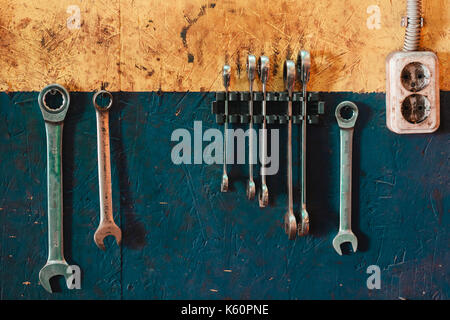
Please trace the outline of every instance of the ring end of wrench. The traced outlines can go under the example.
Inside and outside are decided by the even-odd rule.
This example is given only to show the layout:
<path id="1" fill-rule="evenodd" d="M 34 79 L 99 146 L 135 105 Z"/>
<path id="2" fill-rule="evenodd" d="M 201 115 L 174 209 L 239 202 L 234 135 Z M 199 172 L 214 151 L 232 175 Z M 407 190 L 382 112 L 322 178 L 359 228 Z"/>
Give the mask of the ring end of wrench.
<path id="1" fill-rule="evenodd" d="M 94 235 L 94 241 L 99 248 L 105 252 L 106 248 L 104 244 L 104 239 L 108 236 L 112 236 L 115 238 L 117 245 L 119 245 L 120 246 L 122 238 L 122 233 L 120 228 L 113 222 L 110 222 L 106 223 L 100 224 L 96 231 Z"/>
<path id="2" fill-rule="evenodd" d="M 349 230 L 345 231 L 340 230 L 333 240 L 333 246 L 336 251 L 339 255 L 342 255 L 341 245 L 344 243 L 350 242 L 352 246 L 353 252 L 356 252 L 357 250 L 358 241 L 357 238 L 353 232 Z"/>
<path id="3" fill-rule="evenodd" d="M 249 81 L 251 82 L 253 81 L 255 77 L 256 67 L 256 57 L 253 55 L 248 55 L 247 62 L 247 72 Z"/>
<path id="4" fill-rule="evenodd" d="M 228 64 L 224 65 L 222 75 L 223 84 L 227 91 L 230 84 L 231 72 L 231 68 Z"/>
<path id="5" fill-rule="evenodd" d="M 50 283 L 50 279 L 54 277 L 59 275 L 64 277 L 67 282 L 70 275 L 67 271 L 69 266 L 66 261 L 62 260 L 63 261 L 55 261 L 47 262 L 45 266 L 40 270 L 39 275 L 39 279 L 40 283 L 47 292 L 51 293 L 53 292 Z"/>
<path id="6" fill-rule="evenodd" d="M 336 107 L 335 114 L 336 119 L 340 128 L 345 129 L 350 129 L 354 127 L 358 116 L 358 108 L 356 104 L 350 101 L 343 101 Z"/>
<path id="7" fill-rule="evenodd" d="M 302 50 L 298 53 L 297 60 L 297 71 L 299 78 L 300 82 L 305 86 L 308 82 L 310 78 L 311 58 L 310 54 L 308 51 Z"/>
<path id="8" fill-rule="evenodd" d="M 48 122 L 57 123 L 64 121 L 70 104 L 70 95 L 66 88 L 61 85 L 57 84 L 51 84 L 43 88 L 38 97 L 38 103 L 42 113 L 44 120 Z M 46 99 L 48 94 L 55 96 L 58 92 L 61 97 L 61 105 L 57 107 L 53 107 L 47 104 L 47 100 Z"/>
<path id="9" fill-rule="evenodd" d="M 295 63 L 291 60 L 286 60 L 283 67 L 283 79 L 285 87 L 285 89 L 289 91 L 287 92 L 292 92 L 294 86 L 295 80 Z"/>
<path id="10" fill-rule="evenodd" d="M 113 101 L 113 97 L 111 93 L 108 91 L 104 90 L 100 90 L 95 93 L 93 97 L 93 104 L 96 110 L 101 111 L 106 111 L 110 109 L 112 105 Z M 104 105 L 106 106 L 99 105 L 97 102 L 97 98 L 100 96 L 107 96 L 107 97 L 109 100 L 108 104 Z"/>
<path id="11" fill-rule="evenodd" d="M 265 84 L 268 80 L 269 75 L 270 61 L 268 57 L 266 56 L 260 56 L 258 60 L 258 65 L 257 72 L 258 70 L 258 75 L 262 83 Z"/>

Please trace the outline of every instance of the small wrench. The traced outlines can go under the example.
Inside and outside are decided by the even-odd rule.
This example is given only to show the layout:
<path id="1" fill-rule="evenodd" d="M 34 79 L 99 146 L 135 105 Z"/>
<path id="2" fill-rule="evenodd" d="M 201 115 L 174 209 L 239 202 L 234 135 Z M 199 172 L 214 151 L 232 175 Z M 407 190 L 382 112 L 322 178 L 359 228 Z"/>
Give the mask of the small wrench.
<path id="1" fill-rule="evenodd" d="M 227 150 L 228 144 L 227 146 L 228 138 L 228 120 L 229 112 L 228 107 L 229 91 L 231 72 L 231 67 L 228 65 L 224 65 L 223 70 L 222 76 L 226 94 L 225 99 L 225 113 L 224 132 L 224 136 L 223 159 L 223 173 L 221 187 L 221 192 L 228 192 L 229 182 L 227 171 Z"/>
<path id="2" fill-rule="evenodd" d="M 265 168 L 267 160 L 266 158 L 267 154 L 267 121 L 266 117 L 267 113 L 266 106 L 266 85 L 268 80 L 269 72 L 269 58 L 265 56 L 261 56 L 258 60 L 258 74 L 262 84 L 263 97 L 262 106 L 263 126 L 261 149 L 260 155 L 262 156 L 261 171 L 261 190 L 259 196 L 259 207 L 267 207 L 269 200 L 269 191 L 266 182 L 266 168 Z"/>
<path id="3" fill-rule="evenodd" d="M 311 58 L 309 52 L 301 50 L 298 55 L 297 65 L 300 81 L 302 84 L 303 97 L 302 102 L 302 123 L 301 127 L 302 131 L 301 138 L 302 151 L 301 158 L 301 221 L 298 225 L 298 236 L 306 236 L 309 232 L 309 215 L 306 208 L 306 144 L 307 114 L 307 98 L 306 87 L 310 77 Z"/>
<path id="4" fill-rule="evenodd" d="M 354 128 L 358 115 L 358 109 L 356 105 L 349 101 L 344 101 L 338 105 L 335 111 L 335 115 L 340 129 L 340 222 L 339 231 L 333 241 L 333 246 L 338 254 L 342 256 L 341 244 L 348 242 L 352 244 L 353 251 L 356 252 L 358 241 L 351 229 L 351 217 L 352 199 L 351 195 L 352 185 L 352 149 Z"/>
<path id="5" fill-rule="evenodd" d="M 293 192 L 292 169 L 292 93 L 294 88 L 295 78 L 295 63 L 290 60 L 286 60 L 284 64 L 283 73 L 283 78 L 285 87 L 287 90 L 289 95 L 288 108 L 288 114 L 289 118 L 288 127 L 288 135 L 287 158 L 287 174 L 288 196 L 288 210 L 285 215 L 284 220 L 285 231 L 289 239 L 291 240 L 295 239 L 297 232 L 297 224 L 295 216 L 293 210 Z"/>
<path id="6" fill-rule="evenodd" d="M 250 117 L 249 128 L 249 179 L 247 183 L 247 197 L 250 201 L 255 197 L 255 185 L 253 177 L 253 148 L 254 144 L 253 137 L 253 82 L 255 77 L 256 67 L 256 57 L 253 55 L 248 55 L 247 64 L 247 71 L 249 83 L 250 98 L 249 103 L 249 113 Z"/>
<path id="7" fill-rule="evenodd" d="M 63 247 L 63 196 L 62 173 L 62 140 L 63 124 L 70 102 L 70 96 L 67 90 L 63 86 L 56 84 L 52 84 L 45 87 L 39 94 L 38 101 L 45 123 L 47 142 L 47 189 L 48 211 L 48 258 L 46 263 L 39 273 L 39 280 L 44 289 L 51 293 L 52 289 L 49 280 L 55 276 L 60 275 L 64 276 L 67 282 L 71 274 L 68 271 L 68 265 L 64 258 Z M 51 96 L 55 98 L 58 93 L 62 99 L 61 105 L 55 107 L 48 105 L 47 98 Z"/>
<path id="8" fill-rule="evenodd" d="M 109 110 L 113 102 L 113 98 L 110 92 L 104 90 L 100 90 L 93 95 L 93 103 L 96 111 L 97 127 L 97 138 L 98 160 L 99 187 L 100 203 L 100 223 L 94 235 L 94 240 L 96 244 L 100 249 L 105 250 L 104 240 L 106 237 L 111 235 L 115 237 L 117 244 L 120 245 L 122 237 L 121 230 L 116 224 L 113 217 L 112 198 L 111 176 L 110 153 L 109 124 Z M 97 97 L 103 97 L 107 96 L 109 100 L 108 104 L 104 106 L 97 104 Z"/>

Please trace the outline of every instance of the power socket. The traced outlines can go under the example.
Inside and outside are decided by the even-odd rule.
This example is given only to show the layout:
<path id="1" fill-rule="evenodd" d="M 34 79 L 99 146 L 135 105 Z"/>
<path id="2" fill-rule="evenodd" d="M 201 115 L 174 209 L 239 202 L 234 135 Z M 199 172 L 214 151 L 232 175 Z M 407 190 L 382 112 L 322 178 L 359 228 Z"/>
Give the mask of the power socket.
<path id="1" fill-rule="evenodd" d="M 433 52 L 425 51 L 400 51 L 393 52 L 387 57 L 386 64 L 387 85 L 386 86 L 386 121 L 388 129 L 398 134 L 429 133 L 436 131 L 440 124 L 439 76 L 439 71 L 438 58 Z"/>

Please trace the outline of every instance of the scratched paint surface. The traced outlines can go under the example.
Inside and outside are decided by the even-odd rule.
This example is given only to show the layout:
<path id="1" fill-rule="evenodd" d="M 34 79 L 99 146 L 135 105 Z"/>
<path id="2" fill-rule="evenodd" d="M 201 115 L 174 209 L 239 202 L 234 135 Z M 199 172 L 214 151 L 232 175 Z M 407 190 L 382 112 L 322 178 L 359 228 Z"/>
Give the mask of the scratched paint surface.
<path id="1" fill-rule="evenodd" d="M 407 1 L 377 0 L 269 0 L 235 0 L 219 1 L 197 0 L 122 0 L 104 1 L 58 0 L 0 0 L 0 91 L 38 91 L 51 82 L 61 83 L 72 91 L 91 91 L 105 85 L 110 91 L 221 91 L 220 70 L 225 62 L 231 64 L 234 90 L 247 90 L 248 86 L 245 75 L 246 54 L 267 55 L 271 60 L 271 75 L 268 86 L 274 90 L 282 90 L 282 65 L 286 58 L 294 59 L 299 49 L 310 50 L 313 58 L 310 90 L 326 91 L 385 92 L 385 59 L 388 54 L 402 47 L 405 30 L 400 25 L 401 17 L 405 15 Z M 442 90 L 450 90 L 450 78 L 445 76 L 450 72 L 450 7 L 447 0 L 422 1 L 425 20 L 421 45 L 424 49 L 436 51 L 440 61 Z M 74 12 L 68 8 L 78 5 L 80 28 L 73 28 Z M 379 8 L 379 28 L 367 28 L 377 20 L 372 6 Z"/>
<path id="2" fill-rule="evenodd" d="M 65 254 L 69 263 L 79 265 L 82 270 L 82 290 L 67 290 L 60 279 L 61 292 L 50 296 L 38 283 L 38 273 L 47 258 L 46 176 L 44 124 L 37 103 L 37 92 L 0 93 L 0 237 L 0 299 L 226 299 L 312 299 L 373 299 L 450 299 L 449 264 L 449 110 L 450 92 L 442 92 L 442 126 L 437 133 L 430 135 L 395 135 L 385 128 L 385 94 L 323 93 L 328 107 L 323 125 L 309 128 L 308 173 L 308 203 L 311 219 L 311 236 L 290 242 L 282 229 L 282 220 L 286 207 L 285 168 L 267 180 L 273 195 L 270 208 L 259 209 L 256 201 L 248 202 L 245 197 L 246 166 L 233 166 L 230 175 L 233 191 L 227 194 L 220 193 L 221 165 L 173 165 L 170 159 L 171 133 L 176 128 L 186 128 L 192 132 L 194 120 L 203 120 L 203 128 L 217 128 L 209 109 L 214 93 L 116 93 L 111 113 L 111 133 L 113 204 L 116 220 L 123 230 L 123 247 L 118 249 L 112 239 L 107 239 L 108 252 L 102 253 L 92 242 L 99 215 L 95 114 L 89 93 L 73 93 L 65 124 L 63 153 Z M 354 198 L 353 225 L 359 241 L 358 253 L 341 257 L 334 252 L 331 242 L 338 229 L 339 185 L 339 131 L 333 115 L 334 107 L 344 99 L 356 101 L 360 110 L 355 139 L 354 160 Z M 381 290 L 368 291 L 366 268 L 373 263 L 381 267 Z M 297 187 L 299 158 L 297 152 L 294 156 L 294 176 Z"/>

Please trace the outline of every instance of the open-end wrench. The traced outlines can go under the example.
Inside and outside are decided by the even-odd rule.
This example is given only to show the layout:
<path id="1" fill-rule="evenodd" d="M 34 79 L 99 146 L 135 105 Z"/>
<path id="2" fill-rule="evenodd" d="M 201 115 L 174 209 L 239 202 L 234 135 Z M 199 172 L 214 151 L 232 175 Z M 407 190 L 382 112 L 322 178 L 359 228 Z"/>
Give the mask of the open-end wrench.
<path id="1" fill-rule="evenodd" d="M 262 106 L 263 125 L 262 128 L 262 139 L 260 155 L 262 156 L 261 165 L 261 189 L 259 195 L 259 207 L 266 207 L 269 202 L 269 191 L 266 183 L 267 147 L 267 127 L 266 92 L 266 85 L 268 80 L 269 72 L 269 58 L 265 56 L 261 56 L 258 60 L 258 74 L 262 84 L 263 97 Z"/>
<path id="2" fill-rule="evenodd" d="M 122 236 L 121 230 L 116 224 L 113 217 L 112 198 L 111 176 L 110 153 L 109 120 L 109 110 L 113 102 L 113 98 L 110 92 L 102 90 L 95 93 L 93 97 L 93 103 L 96 111 L 97 127 L 98 170 L 99 178 L 100 212 L 100 223 L 94 235 L 94 240 L 96 244 L 100 249 L 105 250 L 104 240 L 106 237 L 111 235 L 115 237 L 117 244 L 120 245 Z M 99 98 L 107 97 L 109 101 L 106 105 L 99 105 L 96 100 Z"/>
<path id="3" fill-rule="evenodd" d="M 47 188 L 48 210 L 48 258 L 46 263 L 39 273 L 39 279 L 41 284 L 49 293 L 53 292 L 49 281 L 53 276 L 61 275 L 65 277 L 66 283 L 70 275 L 68 272 L 68 265 L 64 258 L 63 249 L 63 198 L 62 175 L 62 138 L 63 124 L 70 102 L 70 97 L 68 91 L 60 85 L 56 84 L 52 84 L 45 87 L 39 94 L 38 101 L 45 123 L 47 142 Z M 46 100 L 52 98 L 56 99 L 59 98 L 63 101 L 55 107 Z"/>
<path id="4" fill-rule="evenodd" d="M 303 116 L 301 128 L 302 132 L 301 137 L 302 152 L 301 157 L 301 220 L 298 226 L 298 236 L 306 236 L 309 232 L 309 215 L 306 208 L 306 146 L 307 114 L 307 102 L 306 87 L 310 77 L 311 58 L 309 52 L 303 50 L 299 52 L 297 62 L 297 67 L 299 75 L 299 79 L 302 84 L 303 99 L 302 100 L 302 116 Z"/>
<path id="5" fill-rule="evenodd" d="M 227 172 L 227 151 L 228 143 L 227 145 L 228 139 L 228 120 L 229 112 L 228 107 L 229 91 L 231 72 L 231 67 L 228 65 L 224 65 L 223 70 L 222 76 L 226 94 L 225 97 L 225 115 L 224 130 L 223 165 L 223 173 L 221 185 L 221 192 L 228 192 L 229 182 Z"/>
<path id="6" fill-rule="evenodd" d="M 292 169 L 292 93 L 294 88 L 295 78 L 295 63 L 290 60 L 286 60 L 284 64 L 283 73 L 283 78 L 285 87 L 288 92 L 289 96 L 288 107 L 288 114 L 289 118 L 288 125 L 288 134 L 287 157 L 287 175 L 288 197 L 288 210 L 285 215 L 284 219 L 284 223 L 285 231 L 289 239 L 291 240 L 295 239 L 297 232 L 297 222 L 294 214 L 293 207 L 293 192 Z"/>
<path id="7" fill-rule="evenodd" d="M 352 244 L 353 251 L 356 252 L 358 241 L 351 229 L 351 217 L 352 199 L 351 195 L 352 189 L 352 150 L 354 126 L 358 115 L 358 109 L 356 105 L 349 101 L 344 101 L 337 106 L 335 114 L 340 130 L 340 222 L 339 231 L 333 241 L 333 246 L 338 254 L 342 256 L 341 244 L 348 242 Z"/>
<path id="8" fill-rule="evenodd" d="M 247 64 L 247 71 L 249 83 L 250 98 L 249 103 L 249 113 L 250 117 L 249 128 L 249 178 L 247 184 L 247 189 L 246 191 L 248 200 L 251 200 L 255 197 L 256 189 L 253 177 L 253 149 L 254 145 L 253 136 L 253 82 L 255 77 L 256 69 L 256 57 L 253 55 L 248 55 Z"/>

